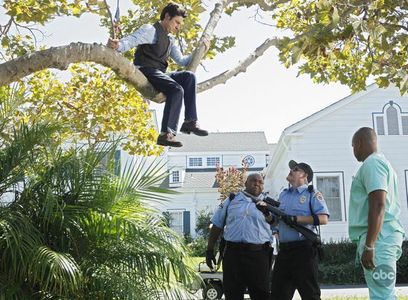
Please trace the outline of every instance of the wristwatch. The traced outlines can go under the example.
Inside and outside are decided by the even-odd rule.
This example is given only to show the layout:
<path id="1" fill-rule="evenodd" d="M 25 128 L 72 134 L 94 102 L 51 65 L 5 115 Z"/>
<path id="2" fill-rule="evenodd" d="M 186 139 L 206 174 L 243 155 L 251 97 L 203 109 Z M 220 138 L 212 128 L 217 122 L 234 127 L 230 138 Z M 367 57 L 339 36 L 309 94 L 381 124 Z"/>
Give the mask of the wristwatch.
<path id="1" fill-rule="evenodd" d="M 375 249 L 375 247 L 370 247 L 366 245 L 364 245 L 364 250 L 367 251 L 374 251 Z"/>

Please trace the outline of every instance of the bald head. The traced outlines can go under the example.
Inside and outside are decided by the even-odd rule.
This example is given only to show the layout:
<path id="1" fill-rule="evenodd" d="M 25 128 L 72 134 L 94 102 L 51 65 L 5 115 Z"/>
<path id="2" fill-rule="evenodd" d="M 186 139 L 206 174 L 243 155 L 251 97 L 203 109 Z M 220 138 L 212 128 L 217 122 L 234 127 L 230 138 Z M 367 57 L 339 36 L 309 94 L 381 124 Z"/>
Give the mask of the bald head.
<path id="1" fill-rule="evenodd" d="M 262 193 L 264 185 L 263 177 L 258 173 L 255 173 L 248 175 L 247 179 L 245 183 L 245 190 L 249 193 L 257 197 L 258 196 Z"/>
<path id="2" fill-rule="evenodd" d="M 362 127 L 356 131 L 353 137 L 353 139 L 357 139 L 358 140 L 365 144 L 370 145 L 376 145 L 377 143 L 377 136 L 375 132 L 372 128 L 366 127 Z"/>
<path id="3" fill-rule="evenodd" d="M 355 157 L 359 161 L 364 161 L 368 156 L 377 151 L 377 136 L 375 132 L 372 128 L 367 127 L 363 127 L 358 129 L 353 136 L 352 143 L 353 148 Z"/>

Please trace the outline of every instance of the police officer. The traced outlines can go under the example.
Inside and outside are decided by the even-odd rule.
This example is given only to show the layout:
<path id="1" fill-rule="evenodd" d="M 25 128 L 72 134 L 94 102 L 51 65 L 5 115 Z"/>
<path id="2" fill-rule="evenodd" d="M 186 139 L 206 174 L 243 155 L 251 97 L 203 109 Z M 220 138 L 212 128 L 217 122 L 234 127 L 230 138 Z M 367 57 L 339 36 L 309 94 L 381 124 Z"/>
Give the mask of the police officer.
<path id="1" fill-rule="evenodd" d="M 279 197 L 280 205 L 280 209 L 288 215 L 284 219 L 279 221 L 278 227 L 279 231 L 279 252 L 275 262 L 272 278 L 271 291 L 271 300 L 287 300 L 292 298 L 296 289 L 297 289 L 302 299 L 307 300 L 313 300 L 320 299 L 320 290 L 317 279 L 318 271 L 317 248 L 311 241 L 307 240 L 297 231 L 288 226 L 287 223 L 296 223 L 304 225 L 310 229 L 321 224 L 327 224 L 329 215 L 328 209 L 321 193 L 315 191 L 308 184 L 313 180 L 313 172 L 311 167 L 305 163 L 298 163 L 292 160 L 289 163 L 290 171 L 287 178 L 290 187 L 282 191 Z"/>
<path id="2" fill-rule="evenodd" d="M 262 193 L 264 184 L 263 177 L 259 174 L 250 174 L 246 180 L 244 192 L 239 192 L 233 199 L 231 197 L 225 200 L 216 211 L 211 221 L 212 225 L 208 242 L 206 257 L 207 265 L 212 269 L 215 262 L 214 251 L 214 245 L 223 229 L 226 242 L 223 263 L 223 284 L 226 300 L 237 300 L 244 299 L 245 288 L 247 287 L 252 300 L 269 300 L 270 265 L 271 253 L 270 241 L 272 233 L 269 222 L 272 222 L 272 216 L 266 212 L 262 213 L 254 202 L 250 197 L 258 197 Z M 257 205 L 263 205 L 263 202 Z"/>

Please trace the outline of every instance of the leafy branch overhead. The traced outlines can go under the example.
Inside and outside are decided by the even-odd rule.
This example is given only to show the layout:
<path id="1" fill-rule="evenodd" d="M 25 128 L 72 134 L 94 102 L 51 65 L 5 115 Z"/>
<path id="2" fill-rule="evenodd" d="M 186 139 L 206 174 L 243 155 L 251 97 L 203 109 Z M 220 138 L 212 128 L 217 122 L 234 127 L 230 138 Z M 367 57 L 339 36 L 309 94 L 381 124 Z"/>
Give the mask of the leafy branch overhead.
<path id="1" fill-rule="evenodd" d="M 309 74 L 315 82 L 338 82 L 350 86 L 353 91 L 364 89 L 368 78 L 373 79 L 381 87 L 396 85 L 403 94 L 408 90 L 408 7 L 405 0 L 270 0 L 221 0 L 209 3 L 193 0 L 187 0 L 182 3 L 189 13 L 182 30 L 177 37 L 184 53 L 194 53 L 188 69 L 195 71 L 204 59 L 217 59 L 217 55 L 235 46 L 234 31 L 222 36 L 215 35 L 215 30 L 222 17 L 234 18 L 235 11 L 246 9 L 260 12 L 269 19 L 268 23 L 275 28 L 273 32 L 279 37 L 265 36 L 264 42 L 251 53 L 243 56 L 236 66 L 198 84 L 198 91 L 202 92 L 225 82 L 243 72 L 272 46 L 279 50 L 279 59 L 287 67 L 296 66 L 301 74 Z M 114 95 L 119 101 L 133 85 L 134 100 L 142 107 L 143 98 L 158 102 L 163 101 L 164 97 L 156 92 L 143 76 L 131 63 L 132 53 L 119 54 L 101 45 L 76 43 L 49 49 L 40 48 L 37 42 L 40 37 L 47 38 L 39 29 L 54 19 L 66 16 L 82 17 L 86 13 L 100 16 L 101 25 L 110 30 L 111 25 L 105 0 L 50 0 L 46 6 L 39 0 L 22 1 L 4 0 L 2 6 L 9 19 L 0 25 L 1 52 L 0 77 L 0 86 L 6 86 L 15 81 L 26 88 L 26 92 L 35 98 L 35 93 L 27 83 L 30 77 L 40 76 L 37 72 L 48 68 L 67 69 L 70 64 L 92 62 L 100 65 L 92 73 L 102 72 L 107 83 L 121 79 L 126 88 Z M 133 8 L 122 14 L 120 21 L 122 35 L 128 35 L 143 24 L 156 21 L 162 8 L 167 3 L 160 0 L 146 1 L 133 1 Z M 129 116 L 120 116 L 111 120 L 104 110 L 94 110 L 81 118 L 91 127 L 81 132 L 91 140 L 97 136 L 103 138 L 116 131 L 115 125 L 120 118 L 126 126 L 119 129 L 128 133 L 126 138 L 136 140 Z M 66 102 L 59 115 L 69 115 L 77 104 L 74 97 L 66 98 Z M 148 135 L 143 153 L 154 153 L 159 151 L 154 145 L 155 135 Z M 96 107 L 100 99 L 88 97 L 89 105 Z M 204 45 L 204 39 L 211 39 L 211 47 L 207 53 Z M 143 124 L 151 124 L 147 108 Z M 207 25 L 201 26 L 201 18 L 208 18 Z M 121 101 L 114 102 L 113 106 L 124 105 Z M 100 127 L 102 119 L 108 125 Z M 239 24 L 240 28 L 245 31 L 245 24 Z M 116 71 L 109 73 L 104 67 Z M 176 66 L 171 63 L 170 68 L 174 70 Z M 51 80 L 59 80 L 55 75 Z M 142 148 L 134 148 L 135 153 Z"/>

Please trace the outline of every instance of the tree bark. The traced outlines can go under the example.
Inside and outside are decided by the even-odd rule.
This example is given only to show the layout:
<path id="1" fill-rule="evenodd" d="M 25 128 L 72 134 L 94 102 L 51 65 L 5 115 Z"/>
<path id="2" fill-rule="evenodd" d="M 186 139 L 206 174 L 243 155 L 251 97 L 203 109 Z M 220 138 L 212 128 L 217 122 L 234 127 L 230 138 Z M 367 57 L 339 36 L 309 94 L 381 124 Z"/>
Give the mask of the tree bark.
<path id="1" fill-rule="evenodd" d="M 258 58 L 264 54 L 264 52 L 272 46 L 277 46 L 279 39 L 275 38 L 273 39 L 268 39 L 258 47 L 257 47 L 253 53 L 248 56 L 245 60 L 241 62 L 234 68 L 226 71 L 212 78 L 198 84 L 197 88 L 197 92 L 202 92 L 212 88 L 213 87 L 220 84 L 225 84 L 226 81 L 233 77 L 238 75 L 239 73 L 246 72 L 247 68 Z"/>
<path id="2" fill-rule="evenodd" d="M 146 78 L 131 62 L 118 52 L 103 45 L 99 44 L 72 43 L 66 46 L 54 47 L 44 50 L 34 52 L 0 64 L 0 86 L 6 85 L 10 83 L 18 80 L 35 72 L 49 68 L 55 68 L 61 70 L 66 70 L 71 63 L 90 62 L 94 62 L 110 68 L 126 81 L 134 86 L 145 98 L 158 103 L 165 101 L 165 97 L 162 93 L 158 93 L 151 85 Z"/>
<path id="3" fill-rule="evenodd" d="M 228 4 L 230 0 L 221 0 L 219 3 L 215 4 L 214 10 L 210 13 L 210 18 L 202 35 L 198 46 L 193 53 L 192 58 L 188 66 L 187 65 L 187 70 L 195 72 L 201 61 L 204 56 L 208 50 L 206 48 L 203 40 L 205 39 L 210 42 L 214 30 L 218 23 L 225 8 Z"/>
<path id="4" fill-rule="evenodd" d="M 66 70 L 71 63 L 94 62 L 109 68 L 116 72 L 121 78 L 135 87 L 142 95 L 146 99 L 153 101 L 157 103 L 161 103 L 165 101 L 165 96 L 154 89 L 143 74 L 126 58 L 118 52 L 103 45 L 99 44 L 72 43 L 66 46 L 55 47 L 25 55 L 7 62 L 0 64 L 0 86 L 3 86 L 44 69 L 53 68 L 61 70 Z M 276 45 L 278 41 L 276 38 L 271 40 L 268 39 L 261 45 L 249 56 L 234 68 L 216 76 L 197 85 L 197 92 L 200 93 L 220 84 L 224 84 L 226 81 L 240 73 L 245 72 L 248 67 L 269 48 Z"/>

